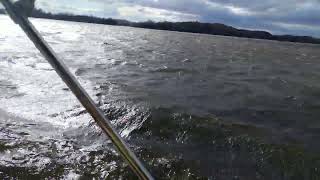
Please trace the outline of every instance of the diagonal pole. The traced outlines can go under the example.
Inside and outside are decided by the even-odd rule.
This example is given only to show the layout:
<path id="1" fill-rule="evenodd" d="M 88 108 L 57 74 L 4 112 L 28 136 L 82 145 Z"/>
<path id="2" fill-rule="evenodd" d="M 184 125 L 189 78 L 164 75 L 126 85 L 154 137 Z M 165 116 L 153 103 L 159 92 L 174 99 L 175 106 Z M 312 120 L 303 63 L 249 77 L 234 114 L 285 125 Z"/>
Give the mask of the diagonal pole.
<path id="1" fill-rule="evenodd" d="M 17 12 L 15 8 L 10 0 L 0 0 L 4 6 L 7 12 L 10 16 L 12 20 L 20 26 L 37 48 L 47 60 L 55 70 L 61 78 L 93 118 L 97 124 L 102 130 L 111 140 L 118 151 L 127 162 L 136 175 L 142 180 L 153 180 L 152 176 L 126 144 L 122 139 L 118 133 L 113 129 L 111 124 L 109 120 L 105 117 L 101 110 L 96 106 L 94 102 L 76 79 L 70 72 L 63 62 L 61 61 L 50 47 L 41 36 L 39 33 L 29 20 L 24 16 Z"/>

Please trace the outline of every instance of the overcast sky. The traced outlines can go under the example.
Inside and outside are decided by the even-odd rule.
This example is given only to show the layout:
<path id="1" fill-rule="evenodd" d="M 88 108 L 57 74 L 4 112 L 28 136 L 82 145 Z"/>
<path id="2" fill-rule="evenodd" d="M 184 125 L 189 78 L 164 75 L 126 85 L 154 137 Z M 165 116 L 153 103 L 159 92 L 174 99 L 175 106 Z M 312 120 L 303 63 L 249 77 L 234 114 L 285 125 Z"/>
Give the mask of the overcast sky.
<path id="1" fill-rule="evenodd" d="M 133 21 L 143 21 L 147 20 L 162 21 L 188 21 L 215 22 L 227 24 L 240 28 L 266 30 L 276 34 L 310 35 L 320 37 L 320 0 L 72 0 L 37 0 L 37 7 L 41 8 L 47 11 L 54 12 L 68 12 L 78 14 L 94 15 L 101 17 L 108 17 L 125 19 Z"/>

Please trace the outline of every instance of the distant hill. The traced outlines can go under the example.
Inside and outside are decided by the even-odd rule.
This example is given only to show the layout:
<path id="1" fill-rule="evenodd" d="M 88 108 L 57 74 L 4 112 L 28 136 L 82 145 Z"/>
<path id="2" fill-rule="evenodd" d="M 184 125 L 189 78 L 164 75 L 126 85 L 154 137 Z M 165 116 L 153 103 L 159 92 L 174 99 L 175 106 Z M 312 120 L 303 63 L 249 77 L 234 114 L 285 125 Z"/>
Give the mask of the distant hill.
<path id="1" fill-rule="evenodd" d="M 250 30 L 238 29 L 233 27 L 218 23 L 211 23 L 189 22 L 155 22 L 151 21 L 143 22 L 131 22 L 126 20 L 107 18 L 101 18 L 90 16 L 81 15 L 65 14 L 57 14 L 47 13 L 39 9 L 35 9 L 32 14 L 32 17 L 41 18 L 60 20 L 82 22 L 91 23 L 112 25 L 127 26 L 143 28 L 152 29 L 174 31 L 196 33 L 227 36 L 243 37 L 248 38 L 263 39 L 294 42 L 307 43 L 320 44 L 320 39 L 307 36 L 280 35 L 272 35 L 271 33 L 264 31 L 254 31 Z M 5 11 L 0 9 L 0 13 L 4 15 Z"/>

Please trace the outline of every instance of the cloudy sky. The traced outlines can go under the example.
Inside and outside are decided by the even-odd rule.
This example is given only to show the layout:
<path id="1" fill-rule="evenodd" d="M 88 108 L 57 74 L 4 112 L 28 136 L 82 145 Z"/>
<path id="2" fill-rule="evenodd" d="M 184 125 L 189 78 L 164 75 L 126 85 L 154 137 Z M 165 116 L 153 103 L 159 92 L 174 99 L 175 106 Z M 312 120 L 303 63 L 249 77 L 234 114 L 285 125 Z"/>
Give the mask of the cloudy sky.
<path id="1" fill-rule="evenodd" d="M 188 21 L 215 22 L 227 24 L 240 28 L 266 30 L 276 34 L 310 35 L 320 37 L 320 0 L 72 0 L 37 0 L 37 7 L 41 8 L 47 11 L 54 12 L 68 12 L 78 14 L 93 15 L 101 17 L 108 17 L 125 19 L 133 21 L 143 21 L 147 20 L 162 21 Z"/>

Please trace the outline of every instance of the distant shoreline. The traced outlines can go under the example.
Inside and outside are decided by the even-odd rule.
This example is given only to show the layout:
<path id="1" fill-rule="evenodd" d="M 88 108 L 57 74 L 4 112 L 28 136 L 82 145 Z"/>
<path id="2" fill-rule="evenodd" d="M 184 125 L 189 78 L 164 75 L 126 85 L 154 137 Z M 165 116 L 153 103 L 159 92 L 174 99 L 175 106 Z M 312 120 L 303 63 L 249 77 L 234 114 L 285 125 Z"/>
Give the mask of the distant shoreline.
<path id="1" fill-rule="evenodd" d="M 320 38 L 316 38 L 309 36 L 280 35 L 274 35 L 268 32 L 264 31 L 260 31 L 240 29 L 235 28 L 224 24 L 216 23 L 185 22 L 155 22 L 151 21 L 143 22 L 131 22 L 126 20 L 107 18 L 101 18 L 90 16 L 81 15 L 65 14 L 55 14 L 47 13 L 39 9 L 35 9 L 32 14 L 32 17 L 39 18 L 59 20 L 90 23 L 110 25 L 119 26 L 125 26 L 141 28 L 150 29 L 183 32 L 196 33 L 213 35 L 217 35 L 248 38 L 259 39 L 272 40 L 290 42 L 307 43 L 316 44 L 320 44 Z M 0 14 L 5 14 L 4 10 L 0 8 Z"/>

